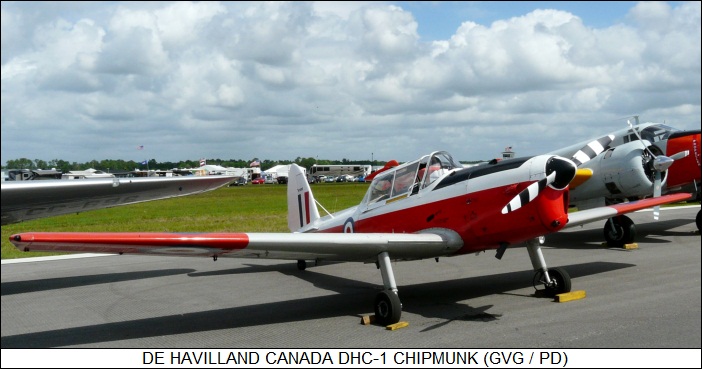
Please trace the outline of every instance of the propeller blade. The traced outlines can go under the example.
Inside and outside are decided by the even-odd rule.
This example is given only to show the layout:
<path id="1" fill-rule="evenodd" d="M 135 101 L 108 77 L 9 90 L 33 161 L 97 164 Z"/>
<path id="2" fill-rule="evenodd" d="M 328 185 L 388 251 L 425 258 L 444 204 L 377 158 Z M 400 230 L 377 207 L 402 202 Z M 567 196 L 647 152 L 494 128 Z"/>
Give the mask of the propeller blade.
<path id="1" fill-rule="evenodd" d="M 571 159 L 574 163 L 578 166 L 592 159 L 608 148 L 610 144 L 614 139 L 614 135 L 609 135 L 600 138 L 596 140 L 592 141 L 576 152 Z"/>
<path id="2" fill-rule="evenodd" d="M 655 199 L 655 197 L 660 197 L 661 195 L 661 177 L 662 175 L 660 171 L 655 172 L 654 191 L 653 195 Z M 658 220 L 659 219 L 660 211 L 660 207 L 658 204 L 656 207 L 655 205 L 653 212 L 654 220 Z"/>
<path id="3" fill-rule="evenodd" d="M 568 159 L 562 157 L 554 156 L 547 161 L 545 169 L 546 177 L 532 183 L 523 190 L 508 203 L 501 211 L 502 215 L 516 210 L 527 204 L 536 198 L 546 186 L 550 186 L 555 189 L 559 190 L 563 190 L 573 181 L 576 176 L 577 170 L 575 163 Z"/>
<path id="4" fill-rule="evenodd" d="M 554 181 L 556 177 L 556 172 L 554 171 L 549 175 L 545 178 L 533 183 L 523 190 L 516 196 L 502 209 L 501 213 L 506 214 L 510 212 L 518 209 L 525 205 L 534 199 L 546 186 Z"/>
<path id="5" fill-rule="evenodd" d="M 679 152 L 669 157 L 674 160 L 679 160 L 688 156 L 690 152 L 688 151 L 690 150 L 686 150 Z"/>

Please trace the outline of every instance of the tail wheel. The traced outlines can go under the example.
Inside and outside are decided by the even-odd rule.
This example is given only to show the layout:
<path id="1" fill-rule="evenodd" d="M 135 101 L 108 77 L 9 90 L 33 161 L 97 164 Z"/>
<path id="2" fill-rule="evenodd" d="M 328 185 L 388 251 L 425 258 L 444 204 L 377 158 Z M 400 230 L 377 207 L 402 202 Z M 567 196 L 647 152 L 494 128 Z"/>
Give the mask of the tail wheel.
<path id="1" fill-rule="evenodd" d="M 375 299 L 374 309 L 375 311 L 376 322 L 381 325 L 390 325 L 399 322 L 401 315 L 401 303 L 398 295 L 392 291 L 384 290 L 377 295 Z"/>

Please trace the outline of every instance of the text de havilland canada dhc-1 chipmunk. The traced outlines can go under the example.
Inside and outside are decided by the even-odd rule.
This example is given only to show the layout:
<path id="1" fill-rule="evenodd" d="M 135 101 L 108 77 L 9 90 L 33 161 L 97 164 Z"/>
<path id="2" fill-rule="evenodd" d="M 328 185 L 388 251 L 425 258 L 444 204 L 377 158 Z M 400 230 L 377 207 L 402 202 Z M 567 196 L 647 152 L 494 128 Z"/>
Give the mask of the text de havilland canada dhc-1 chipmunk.
<path id="1" fill-rule="evenodd" d="M 543 235 L 559 231 L 570 224 L 576 225 L 612 216 L 608 212 L 623 213 L 689 198 L 689 194 L 665 196 L 606 207 L 609 211 L 594 209 L 578 212 L 574 219 L 568 213 L 569 187 L 586 180 L 590 173 L 581 176 L 572 160 L 553 155 L 545 155 L 505 160 L 491 164 L 465 168 L 447 152 L 439 151 L 376 174 L 359 206 L 321 217 L 303 169 L 292 164 L 287 188 L 289 233 L 23 233 L 10 236 L 10 240 L 18 249 L 26 251 L 61 251 L 193 256 L 278 259 L 297 260 L 299 269 L 304 270 L 308 261 L 335 261 L 375 263 L 380 270 L 384 287 L 375 298 L 374 307 L 376 323 L 384 325 L 396 323 L 400 320 L 402 306 L 399 298 L 391 261 L 446 257 L 495 249 L 497 259 L 501 258 L 508 246 L 526 245 L 534 270 L 546 293 L 555 294 L 571 291 L 571 280 L 566 271 L 560 268 L 547 268 L 539 240 Z"/>

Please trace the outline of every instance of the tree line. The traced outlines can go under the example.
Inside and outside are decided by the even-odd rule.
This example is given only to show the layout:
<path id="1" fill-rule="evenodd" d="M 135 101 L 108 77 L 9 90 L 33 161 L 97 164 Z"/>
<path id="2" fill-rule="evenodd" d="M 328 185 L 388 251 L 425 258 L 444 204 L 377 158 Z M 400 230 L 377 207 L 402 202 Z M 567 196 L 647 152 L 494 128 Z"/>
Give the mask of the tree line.
<path id="1" fill-rule="evenodd" d="M 138 170 L 163 170 L 196 168 L 200 166 L 200 160 L 191 160 L 175 162 L 159 162 L 154 159 L 148 160 L 146 164 L 132 160 L 93 160 L 83 163 L 73 162 L 57 159 L 46 161 L 39 159 L 20 158 L 20 159 L 7 160 L 7 164 L 1 169 L 55 169 L 65 173 L 70 171 L 85 170 L 91 168 L 108 172 L 125 172 Z M 349 165 L 353 164 L 368 165 L 384 165 L 386 161 L 377 161 L 363 160 L 353 161 L 345 158 L 341 160 L 321 160 L 311 157 L 306 158 L 298 157 L 294 160 L 259 160 L 261 170 L 264 171 L 276 165 L 282 165 L 295 164 L 308 169 L 315 165 Z M 231 159 L 227 160 L 217 159 L 206 159 L 206 163 L 225 167 L 244 168 L 249 167 L 254 160 Z"/>

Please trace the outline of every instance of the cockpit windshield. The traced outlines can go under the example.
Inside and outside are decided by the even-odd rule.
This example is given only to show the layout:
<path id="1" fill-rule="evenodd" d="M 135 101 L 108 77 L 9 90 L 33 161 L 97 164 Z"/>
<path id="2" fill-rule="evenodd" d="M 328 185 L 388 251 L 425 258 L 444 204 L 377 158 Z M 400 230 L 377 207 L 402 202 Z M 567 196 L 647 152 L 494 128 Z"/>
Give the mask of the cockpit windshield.
<path id="1" fill-rule="evenodd" d="M 422 189 L 428 187 L 439 178 L 454 169 L 463 167 L 459 162 L 455 161 L 449 153 L 442 151 L 438 151 L 414 161 L 409 162 L 387 171 L 376 176 L 372 182 L 364 200 L 368 206 L 386 200 L 410 196 L 416 194 Z"/>
<path id="2" fill-rule="evenodd" d="M 646 140 L 653 143 L 668 139 L 670 135 L 674 133 L 679 131 L 679 130 L 664 124 L 654 124 L 640 130 L 639 132 L 641 139 Z M 628 136 L 624 136 L 624 142 L 628 142 L 638 140 L 638 138 L 635 133 L 629 130 Z"/>
<path id="3" fill-rule="evenodd" d="M 657 124 L 645 128 L 640 132 L 642 140 L 647 140 L 652 143 L 668 139 L 671 134 L 678 130 L 663 124 Z"/>
<path id="4" fill-rule="evenodd" d="M 431 185 L 439 178 L 450 171 L 457 168 L 464 168 L 459 162 L 455 161 L 449 153 L 441 151 L 433 153 L 432 154 L 428 162 L 428 166 L 425 168 L 420 168 L 420 176 L 423 180 L 421 188 L 425 188 Z"/>

